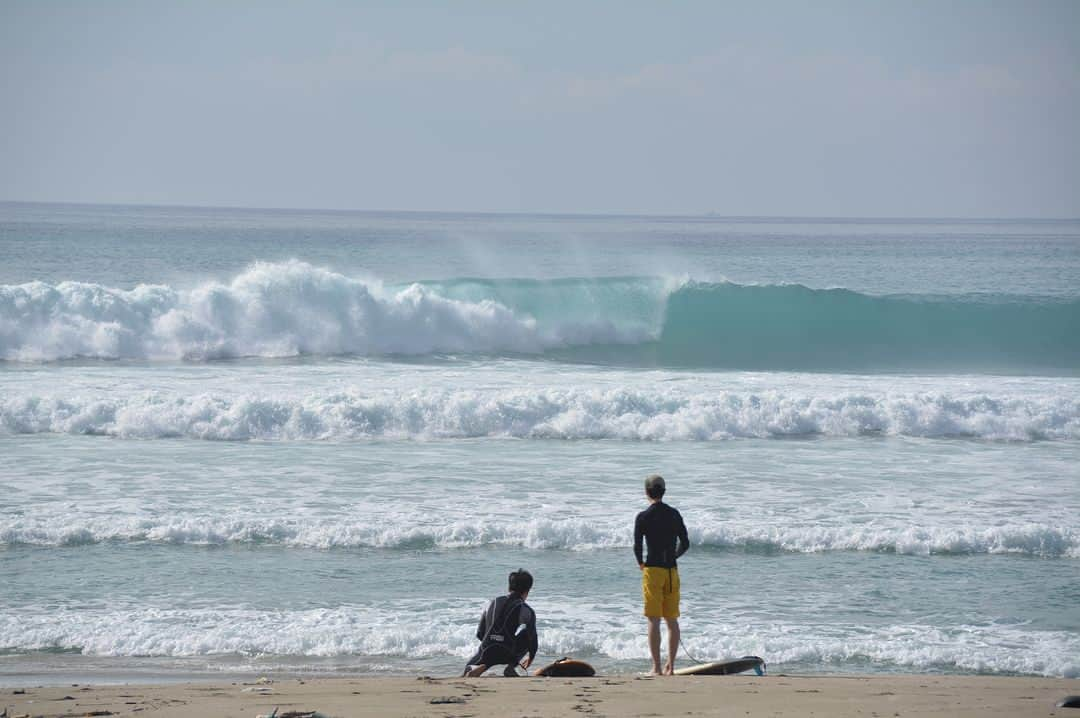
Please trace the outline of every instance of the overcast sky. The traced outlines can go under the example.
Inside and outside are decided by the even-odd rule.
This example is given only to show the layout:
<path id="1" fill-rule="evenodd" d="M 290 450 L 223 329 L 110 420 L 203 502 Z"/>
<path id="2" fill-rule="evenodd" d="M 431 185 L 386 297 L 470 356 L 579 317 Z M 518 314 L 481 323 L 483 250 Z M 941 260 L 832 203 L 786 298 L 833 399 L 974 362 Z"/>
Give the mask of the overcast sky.
<path id="1" fill-rule="evenodd" d="M 298 2 L 0 2 L 0 199 L 270 207 L 534 212 L 720 213 L 724 215 L 1077 217 L 1080 209 L 1080 2 L 651 2 Z"/>

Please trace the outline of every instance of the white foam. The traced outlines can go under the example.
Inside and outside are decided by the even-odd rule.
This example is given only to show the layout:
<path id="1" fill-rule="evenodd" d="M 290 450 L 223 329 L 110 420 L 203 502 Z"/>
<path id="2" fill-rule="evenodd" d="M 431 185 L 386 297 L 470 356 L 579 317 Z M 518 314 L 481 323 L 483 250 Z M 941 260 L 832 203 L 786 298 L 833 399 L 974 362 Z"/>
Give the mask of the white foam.
<path id="1" fill-rule="evenodd" d="M 1080 557 L 1080 534 L 1073 528 L 1036 523 L 1011 523 L 987 527 L 958 524 L 946 526 L 868 526 L 859 524 L 842 526 L 726 526 L 702 529 L 698 541 L 704 545 L 728 548 L 751 548 L 812 553 L 834 551 L 865 551 L 920 555 L 941 554 L 1014 554 L 1050 557 Z"/>
<path id="2" fill-rule="evenodd" d="M 735 626 L 707 626 L 687 642 L 687 648 L 693 655 L 758 655 L 767 657 L 770 667 L 797 664 L 823 667 L 852 666 L 856 669 L 869 663 L 881 668 L 989 673 L 1018 673 L 1071 678 L 1080 676 L 1080 636 L 1066 631 L 1031 630 L 1021 625 L 960 625 L 948 628 L 918 624 L 885 626 L 870 629 L 860 626 L 801 626 L 785 624 L 748 625 Z"/>
<path id="3" fill-rule="evenodd" d="M 298 261 L 279 263 L 256 263 L 227 283 L 211 282 L 187 291 L 160 285 L 141 285 L 132 290 L 71 281 L 52 285 L 41 282 L 0 286 L 0 360 L 41 361 L 71 358 L 196 359 L 251 356 L 278 357 L 311 354 L 424 354 L 436 352 L 535 352 L 569 343 L 641 341 L 640 330 L 625 336 L 606 321 L 567 322 L 540 328 L 533 317 L 516 315 L 504 305 L 488 300 L 472 302 L 449 299 L 417 283 L 395 292 L 375 281 L 355 279 Z"/>
<path id="4" fill-rule="evenodd" d="M 417 606 L 397 606 L 397 610 L 350 606 L 320 609 L 263 611 L 244 608 L 203 609 L 53 610 L 41 614 L 27 609 L 0 615 L 0 641 L 6 651 L 76 650 L 87 656 L 137 657 L 268 656 L 299 658 L 356 657 L 380 660 L 395 658 L 464 660 L 475 648 L 474 606 L 458 602 L 451 606 L 434 607 L 427 603 Z M 1080 637 L 1073 633 L 1032 629 L 1023 625 L 963 625 L 947 628 L 918 624 L 875 627 L 840 624 L 735 623 L 696 621 L 685 646 L 695 656 L 726 657 L 750 654 L 764 656 L 773 669 L 787 665 L 900 667 L 918 670 L 954 670 L 987 673 L 1019 673 L 1070 678 L 1080 676 Z M 554 656 L 570 654 L 610 660 L 644 662 L 648 654 L 633 610 L 627 610 L 624 625 L 612 625 L 610 612 L 594 615 L 584 610 L 571 619 L 555 611 L 545 615 L 540 632 L 540 654 Z"/>
<path id="5" fill-rule="evenodd" d="M 237 543 L 256 543 L 320 549 L 375 548 L 383 549 L 468 548 L 487 546 L 509 546 L 533 549 L 586 551 L 630 547 L 631 537 L 625 523 L 594 518 L 506 520 L 491 518 L 446 520 L 434 525 L 422 514 L 395 513 L 393 521 L 380 523 L 365 514 L 354 518 L 286 519 L 276 516 L 246 515 L 191 515 L 162 517 L 109 515 L 101 516 L 61 511 L 45 514 L 39 511 L 0 517 L 0 544 L 60 546 L 117 541 L 207 545 Z M 735 521 L 692 516 L 690 536 L 693 545 L 720 549 L 805 552 L 860 551 L 911 554 L 1015 554 L 1046 557 L 1080 557 L 1080 532 L 1077 528 L 1043 523 L 1017 522 L 988 526 L 965 524 L 930 526 L 911 525 L 905 520 L 889 525 L 852 524 L 831 526 Z"/>
<path id="6" fill-rule="evenodd" d="M 110 656 L 204 656 L 228 654 L 325 657 L 355 654 L 421 657 L 444 654 L 467 656 L 474 643 L 475 625 L 466 625 L 460 620 L 476 612 L 462 610 L 458 624 L 433 629 L 409 624 L 401 615 L 382 610 L 349 608 L 288 611 L 261 611 L 246 609 L 146 609 L 106 612 L 57 610 L 46 616 L 29 614 L 0 616 L 0 634 L 6 650 L 79 650 L 85 655 Z"/>
<path id="7" fill-rule="evenodd" d="M 52 433 L 105 435 L 126 438 L 182 437 L 218 440 L 310 440 L 314 439 L 511 437 L 537 439 L 614 439 L 640 441 L 697 441 L 798 436 L 864 436 L 967 437 L 990 440 L 1080 439 L 1080 399 L 1066 396 L 999 398 L 985 396 L 953 397 L 941 393 L 808 395 L 769 391 L 751 394 L 724 391 L 696 395 L 678 390 L 582 389 L 544 389 L 454 390 L 418 388 L 396 392 L 366 393 L 354 390 L 281 399 L 263 394 L 179 394 L 146 392 L 124 395 L 21 395 L 15 392 L 0 397 L 0 432 L 12 434 Z"/>

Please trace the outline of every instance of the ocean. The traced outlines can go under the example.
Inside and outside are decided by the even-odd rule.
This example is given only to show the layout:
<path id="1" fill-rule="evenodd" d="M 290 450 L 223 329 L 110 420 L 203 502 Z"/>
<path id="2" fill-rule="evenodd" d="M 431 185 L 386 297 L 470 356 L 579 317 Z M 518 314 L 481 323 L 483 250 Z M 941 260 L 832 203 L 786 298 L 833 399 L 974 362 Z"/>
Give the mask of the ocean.
<path id="1" fill-rule="evenodd" d="M 923 220 L 430 214 L 57 205 L 0 203 L 0 685 L 77 680 L 174 680 L 234 674 L 456 675 L 473 650 L 480 611 L 519 566 L 532 571 L 542 662 L 573 655 L 608 673 L 637 673 L 650 667 L 631 532 L 648 473 L 666 476 L 669 502 L 683 512 L 693 546 L 681 561 L 684 648 L 699 661 L 759 654 L 773 671 L 813 673 L 919 672 L 1080 676 L 1080 220 Z"/>

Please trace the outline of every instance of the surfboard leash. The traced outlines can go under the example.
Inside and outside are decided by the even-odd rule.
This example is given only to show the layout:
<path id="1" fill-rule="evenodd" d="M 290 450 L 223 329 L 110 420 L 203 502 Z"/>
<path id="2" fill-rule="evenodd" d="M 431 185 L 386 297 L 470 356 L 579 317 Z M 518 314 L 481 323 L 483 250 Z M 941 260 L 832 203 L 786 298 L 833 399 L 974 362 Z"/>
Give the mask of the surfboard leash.
<path id="1" fill-rule="evenodd" d="M 693 661 L 698 664 L 702 665 L 707 662 L 699 660 L 689 653 L 682 641 L 681 634 L 680 630 L 679 642 L 684 654 Z"/>

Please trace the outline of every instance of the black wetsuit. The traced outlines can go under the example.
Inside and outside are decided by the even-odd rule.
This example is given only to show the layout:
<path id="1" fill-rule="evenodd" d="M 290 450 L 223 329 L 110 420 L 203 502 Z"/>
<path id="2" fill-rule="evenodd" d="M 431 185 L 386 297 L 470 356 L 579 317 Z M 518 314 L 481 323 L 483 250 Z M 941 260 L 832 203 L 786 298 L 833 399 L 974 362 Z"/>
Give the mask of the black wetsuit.
<path id="1" fill-rule="evenodd" d="M 686 527 L 680 513 L 672 507 L 658 500 L 638 514 L 635 521 L 634 542 L 634 553 L 639 564 L 651 567 L 676 568 L 676 559 L 687 551 L 690 546 Z M 643 559 L 643 538 L 649 548 L 647 557 Z"/>
<path id="2" fill-rule="evenodd" d="M 538 641 L 535 613 L 516 592 L 494 598 L 483 613 L 476 634 L 481 643 L 479 650 L 469 661 L 467 665 L 507 665 L 509 671 L 519 664 L 526 654 L 534 658 L 538 650 Z M 525 624 L 525 629 L 518 635 L 514 635 L 521 624 Z"/>

